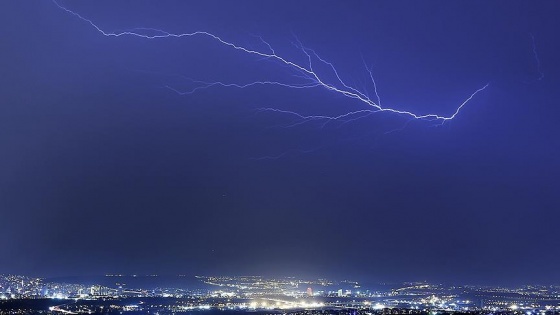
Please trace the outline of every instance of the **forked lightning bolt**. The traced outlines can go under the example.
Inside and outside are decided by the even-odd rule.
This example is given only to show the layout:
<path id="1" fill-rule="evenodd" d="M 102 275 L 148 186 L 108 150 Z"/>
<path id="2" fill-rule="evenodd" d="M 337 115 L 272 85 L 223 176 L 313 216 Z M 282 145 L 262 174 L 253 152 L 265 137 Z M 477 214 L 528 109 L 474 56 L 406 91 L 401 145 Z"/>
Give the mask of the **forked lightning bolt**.
<path id="1" fill-rule="evenodd" d="M 539 75 L 539 76 L 538 80 L 542 80 L 544 77 L 544 73 L 541 68 L 541 64 L 539 56 L 537 50 L 535 39 L 534 35 L 531 33 L 528 34 L 530 35 L 532 42 L 532 48 L 534 57 Z"/>
<path id="2" fill-rule="evenodd" d="M 151 40 L 169 38 L 178 38 L 198 36 L 207 37 L 233 49 L 264 59 L 274 60 L 293 71 L 295 77 L 302 81 L 297 84 L 274 81 L 258 81 L 242 84 L 236 83 L 190 81 L 197 86 L 189 90 L 184 91 L 168 86 L 168 88 L 179 94 L 190 94 L 202 89 L 218 86 L 225 87 L 246 88 L 259 85 L 271 85 L 289 88 L 301 89 L 312 88 L 322 88 L 340 95 L 360 102 L 369 108 L 353 111 L 338 116 L 314 115 L 303 115 L 296 112 L 264 107 L 262 111 L 272 111 L 292 115 L 297 118 L 301 119 L 301 123 L 313 120 L 325 120 L 324 124 L 334 120 L 341 120 L 345 123 L 368 116 L 374 113 L 385 112 L 405 116 L 411 119 L 417 119 L 444 122 L 455 118 L 467 103 L 478 93 L 489 87 L 489 83 L 476 90 L 457 107 L 452 114 L 447 116 L 433 113 L 423 114 L 381 106 L 380 99 L 371 69 L 366 66 L 367 71 L 372 82 L 376 97 L 374 101 L 366 93 L 348 84 L 344 81 L 333 64 L 320 57 L 314 50 L 304 47 L 298 40 L 295 44 L 303 53 L 308 61 L 305 65 L 297 63 L 277 54 L 270 44 L 260 38 L 269 51 L 261 51 L 244 47 L 225 40 L 214 34 L 203 31 L 196 31 L 188 33 L 172 33 L 162 30 L 151 28 L 135 28 L 127 31 L 113 32 L 104 30 L 91 20 L 59 4 L 56 0 L 52 0 L 57 7 L 87 23 L 103 35 L 109 37 L 133 36 Z M 315 70 L 313 65 L 318 62 L 324 66 L 331 72 L 326 74 Z M 327 75 L 333 78 L 331 82 L 327 79 Z"/>

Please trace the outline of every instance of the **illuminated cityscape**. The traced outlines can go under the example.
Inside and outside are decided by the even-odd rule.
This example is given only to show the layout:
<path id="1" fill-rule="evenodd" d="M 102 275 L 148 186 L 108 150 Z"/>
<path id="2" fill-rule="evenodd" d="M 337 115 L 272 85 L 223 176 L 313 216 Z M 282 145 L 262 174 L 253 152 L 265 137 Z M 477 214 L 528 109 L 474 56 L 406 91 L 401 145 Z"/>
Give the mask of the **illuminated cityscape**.
<path id="1" fill-rule="evenodd" d="M 0 315 L 120 314 L 124 315 L 560 315 L 560 0 L 73 0 L 0 0 L 0 215 Z"/>
<path id="2" fill-rule="evenodd" d="M 526 286 L 518 288 L 485 287 L 481 286 L 453 286 L 423 283 L 379 284 L 369 288 L 355 281 L 335 281 L 324 279 L 304 280 L 293 277 L 276 279 L 253 276 L 220 277 L 200 276 L 116 275 L 106 275 L 100 278 L 104 284 L 67 283 L 52 280 L 13 275 L 2 275 L 0 279 L 0 314 L 44 313 L 55 314 L 129 313 L 155 313 L 166 314 L 201 311 L 222 311 L 259 312 L 275 314 L 311 313 L 316 312 L 323 314 L 344 314 L 353 312 L 363 314 L 436 314 L 459 313 L 544 315 L 560 313 L 560 286 Z M 167 280 L 183 281 L 183 286 L 160 286 Z M 193 281 L 195 289 L 187 287 L 188 281 Z"/>

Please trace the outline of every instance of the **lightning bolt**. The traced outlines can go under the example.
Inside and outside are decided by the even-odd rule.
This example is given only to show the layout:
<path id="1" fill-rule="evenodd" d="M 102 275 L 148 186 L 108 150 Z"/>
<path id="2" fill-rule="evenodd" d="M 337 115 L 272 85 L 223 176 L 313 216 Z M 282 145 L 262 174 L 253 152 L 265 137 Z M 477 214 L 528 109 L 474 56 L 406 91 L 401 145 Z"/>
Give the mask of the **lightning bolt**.
<path id="1" fill-rule="evenodd" d="M 104 30 L 91 20 L 75 12 L 60 4 L 55 0 L 51 0 L 58 8 L 90 25 L 102 35 L 108 37 L 132 36 L 152 40 L 171 38 L 184 38 L 198 36 L 207 37 L 223 45 L 233 49 L 262 59 L 275 61 L 294 72 L 293 76 L 302 82 L 297 84 L 275 81 L 258 81 L 246 83 L 208 82 L 194 80 L 190 79 L 191 83 L 197 86 L 188 90 L 183 90 L 169 86 L 165 87 L 181 95 L 191 94 L 203 89 L 215 87 L 248 88 L 261 85 L 277 86 L 286 88 L 299 89 L 322 88 L 348 98 L 359 102 L 368 108 L 349 112 L 338 116 L 317 115 L 303 115 L 296 112 L 270 108 L 263 108 L 259 111 L 269 111 L 293 116 L 299 120 L 290 126 L 294 126 L 311 121 L 323 121 L 322 126 L 337 120 L 343 124 L 366 117 L 375 113 L 390 113 L 407 117 L 410 120 L 420 120 L 437 121 L 441 123 L 454 119 L 468 102 L 480 92 L 488 87 L 489 83 L 479 88 L 472 93 L 457 107 L 451 115 L 444 115 L 432 113 L 423 114 L 400 109 L 381 106 L 381 102 L 371 68 L 364 65 L 372 82 L 376 99 L 372 99 L 364 92 L 346 83 L 333 64 L 319 56 L 314 50 L 303 46 L 300 41 L 296 39 L 295 46 L 300 49 L 307 59 L 307 63 L 301 64 L 283 57 L 277 53 L 269 43 L 259 37 L 262 43 L 267 47 L 269 51 L 263 51 L 247 48 L 226 40 L 214 34 L 204 31 L 197 31 L 186 33 L 171 33 L 163 30 L 152 28 L 136 28 L 124 31 L 114 32 Z M 314 65 L 321 64 L 329 72 L 318 71 Z"/>
<path id="2" fill-rule="evenodd" d="M 538 80 L 542 80 L 544 77 L 544 73 L 541 68 L 541 64 L 537 50 L 534 34 L 530 33 L 529 34 L 532 40 L 532 49 L 534 57 L 539 75 L 539 76 Z"/>

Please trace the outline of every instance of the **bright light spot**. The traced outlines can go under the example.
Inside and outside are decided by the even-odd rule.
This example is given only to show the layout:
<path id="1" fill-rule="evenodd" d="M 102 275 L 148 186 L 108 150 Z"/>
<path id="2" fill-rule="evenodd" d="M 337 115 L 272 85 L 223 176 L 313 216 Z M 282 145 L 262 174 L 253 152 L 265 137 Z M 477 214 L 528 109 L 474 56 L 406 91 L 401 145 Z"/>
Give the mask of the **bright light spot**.
<path id="1" fill-rule="evenodd" d="M 386 308 L 386 306 L 382 304 L 378 303 L 377 303 L 373 306 L 373 310 L 374 309 L 378 310 Z"/>

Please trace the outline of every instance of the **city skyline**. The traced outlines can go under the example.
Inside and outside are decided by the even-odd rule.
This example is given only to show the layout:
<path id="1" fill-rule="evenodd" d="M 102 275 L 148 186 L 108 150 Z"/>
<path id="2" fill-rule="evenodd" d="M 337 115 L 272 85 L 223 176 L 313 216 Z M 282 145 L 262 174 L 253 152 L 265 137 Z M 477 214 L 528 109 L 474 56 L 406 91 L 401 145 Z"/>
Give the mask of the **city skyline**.
<path id="1" fill-rule="evenodd" d="M 366 285 L 358 281 L 349 280 L 335 281 L 327 279 L 303 279 L 295 277 L 281 278 L 269 278 L 258 276 L 177 276 L 160 279 L 158 275 L 107 275 L 103 277 L 76 279 L 44 279 L 13 275 L 0 275 L 0 310 L 12 314 L 40 312 L 85 314 L 137 311 L 143 313 L 157 312 L 168 313 L 198 311 L 222 311 L 249 312 L 262 311 L 276 313 L 316 311 L 322 313 L 348 311 L 352 312 L 402 314 L 450 313 L 457 314 L 492 314 L 496 312 L 504 314 L 527 314 L 551 315 L 560 313 L 560 286 L 526 286 L 511 288 L 465 285 L 453 286 L 423 282 L 411 282 L 399 284 L 388 284 Z"/>

